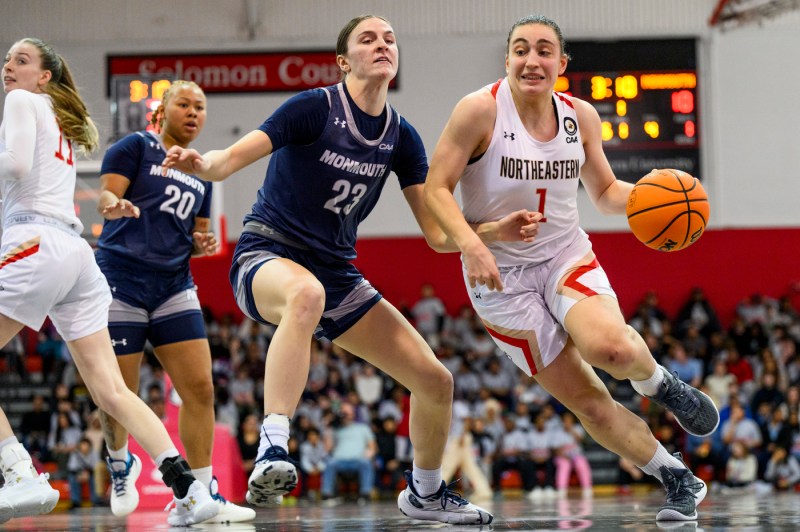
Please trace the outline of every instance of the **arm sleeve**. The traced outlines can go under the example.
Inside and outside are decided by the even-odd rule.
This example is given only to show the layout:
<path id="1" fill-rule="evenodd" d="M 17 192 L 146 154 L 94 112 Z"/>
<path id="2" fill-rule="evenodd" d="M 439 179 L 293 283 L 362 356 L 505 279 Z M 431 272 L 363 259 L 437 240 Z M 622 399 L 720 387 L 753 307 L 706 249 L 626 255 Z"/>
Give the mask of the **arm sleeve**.
<path id="1" fill-rule="evenodd" d="M 289 144 L 307 145 L 312 143 L 319 138 L 324 130 L 328 117 L 330 107 L 327 92 L 323 89 L 312 89 L 293 96 L 281 105 L 258 129 L 267 134 L 273 146 L 273 152 Z"/>
<path id="2" fill-rule="evenodd" d="M 21 179 L 29 175 L 33 166 L 34 153 L 36 146 L 36 109 L 30 94 L 20 88 L 7 94 L 4 106 L 5 144 L 4 150 L 0 150 L 0 178 L 7 179 Z"/>
<path id="3" fill-rule="evenodd" d="M 428 163 L 424 145 L 417 131 L 401 116 L 400 123 L 400 132 L 396 155 L 393 164 L 392 170 L 397 174 L 401 188 L 405 188 L 412 185 L 424 183 L 428 170 Z"/>

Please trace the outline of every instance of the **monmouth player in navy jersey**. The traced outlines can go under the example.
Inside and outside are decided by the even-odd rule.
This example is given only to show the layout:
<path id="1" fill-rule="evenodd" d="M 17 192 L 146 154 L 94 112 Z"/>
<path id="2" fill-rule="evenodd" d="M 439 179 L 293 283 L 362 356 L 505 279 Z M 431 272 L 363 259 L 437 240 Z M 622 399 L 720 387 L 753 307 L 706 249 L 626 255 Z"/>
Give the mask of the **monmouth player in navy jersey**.
<path id="1" fill-rule="evenodd" d="M 406 474 L 410 486 L 399 495 L 400 511 L 413 518 L 456 523 L 489 524 L 493 515 L 453 493 L 441 480 L 441 461 L 450 423 L 453 388 L 452 377 L 414 328 L 352 265 L 358 224 L 371 212 L 391 171 L 397 175 L 404 194 L 429 244 L 438 251 L 455 251 L 458 247 L 446 237 L 424 205 L 422 191 L 428 164 L 419 134 L 387 103 L 388 85 L 397 73 L 399 55 L 393 29 L 384 18 L 367 15 L 352 19 L 341 31 L 335 53 L 344 78 L 338 85 L 304 92 L 288 100 L 260 127 L 226 149 L 205 153 L 173 147 L 163 164 L 211 180 L 220 180 L 272 153 L 264 183 L 246 220 L 235 254 L 230 277 L 237 301 L 244 313 L 257 321 L 279 324 L 268 350 L 264 383 L 264 420 L 258 458 L 249 480 L 247 498 L 250 503 L 266 507 L 297 484 L 296 470 L 287 455 L 290 422 L 308 377 L 311 334 L 324 337 L 395 378 L 411 391 L 410 436 L 415 449 L 414 470 Z M 538 228 L 527 211 L 519 211 L 473 229 L 485 240 L 532 240 Z"/>
<path id="2" fill-rule="evenodd" d="M 194 475 L 207 486 L 221 508 L 216 520 L 230 522 L 252 520 L 256 515 L 252 509 L 239 507 L 224 499 L 219 493 L 211 462 L 214 430 L 214 408 L 210 350 L 199 303 L 189 266 L 190 256 L 212 254 L 218 249 L 215 237 L 209 230 L 212 184 L 173 168 L 163 175 L 161 164 L 167 150 L 174 145 L 187 146 L 201 133 L 206 117 L 206 97 L 194 82 L 176 81 L 164 94 L 162 103 L 153 116 L 152 122 L 158 132 L 144 131 L 132 133 L 112 145 L 105 154 L 101 170 L 101 194 L 97 208 L 105 219 L 96 254 L 98 264 L 108 280 L 113 298 L 109 312 L 109 329 L 117 359 L 127 386 L 136 393 L 139 387 L 139 373 L 145 342 L 149 340 L 182 401 L 179 418 L 179 433 Z M 109 415 L 101 414 L 109 456 L 108 463 L 113 485 L 110 508 L 115 515 L 127 515 L 137 507 L 139 497 L 135 485 L 141 466 L 138 457 L 128 451 L 128 432 Z"/>

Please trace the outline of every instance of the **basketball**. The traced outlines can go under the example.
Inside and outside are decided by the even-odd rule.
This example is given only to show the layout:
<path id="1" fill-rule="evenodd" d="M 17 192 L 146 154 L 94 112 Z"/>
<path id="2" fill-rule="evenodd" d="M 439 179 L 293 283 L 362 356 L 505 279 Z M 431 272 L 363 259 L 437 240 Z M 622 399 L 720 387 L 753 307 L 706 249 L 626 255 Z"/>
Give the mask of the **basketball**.
<path id="1" fill-rule="evenodd" d="M 636 238 L 649 247 L 657 250 L 669 252 L 684 249 L 698 240 L 704 231 L 709 219 L 709 205 L 706 193 L 698 179 L 683 171 L 672 169 L 657 169 L 644 176 L 636 183 L 629 196 L 626 211 L 629 225 Z"/>

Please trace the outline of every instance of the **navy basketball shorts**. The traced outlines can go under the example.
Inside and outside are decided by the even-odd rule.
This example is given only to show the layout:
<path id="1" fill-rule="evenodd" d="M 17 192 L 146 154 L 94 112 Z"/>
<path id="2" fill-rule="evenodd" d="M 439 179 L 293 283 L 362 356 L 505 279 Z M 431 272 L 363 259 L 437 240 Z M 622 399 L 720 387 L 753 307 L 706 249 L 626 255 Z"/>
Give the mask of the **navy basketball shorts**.
<path id="1" fill-rule="evenodd" d="M 108 281 L 113 297 L 109 311 L 109 330 L 116 355 L 134 354 L 142 352 L 148 340 L 154 348 L 184 341 L 207 338 L 206 332 L 196 287 L 189 272 L 173 273 L 151 271 L 140 269 L 135 270 L 116 264 L 112 265 L 100 259 L 99 263 Z"/>
<path id="2" fill-rule="evenodd" d="M 375 289 L 351 263 L 342 261 L 334 263 L 327 262 L 310 251 L 299 249 L 266 239 L 254 249 L 241 253 L 233 262 L 230 276 L 236 300 L 239 307 L 248 317 L 261 323 L 269 323 L 258 313 L 252 291 L 252 281 L 259 268 L 268 261 L 277 258 L 286 258 L 306 268 L 320 281 L 325 291 L 325 304 L 323 314 L 314 334 L 318 338 L 333 340 L 349 329 L 375 305 L 383 296 Z"/>

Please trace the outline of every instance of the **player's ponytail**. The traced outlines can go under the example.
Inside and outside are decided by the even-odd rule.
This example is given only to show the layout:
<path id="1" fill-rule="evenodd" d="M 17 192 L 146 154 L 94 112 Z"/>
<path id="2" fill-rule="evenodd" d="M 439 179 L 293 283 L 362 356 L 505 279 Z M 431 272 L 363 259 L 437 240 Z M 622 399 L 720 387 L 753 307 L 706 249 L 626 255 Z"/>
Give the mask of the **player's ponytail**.
<path id="1" fill-rule="evenodd" d="M 80 95 L 74 81 L 70 70 L 64 58 L 56 53 L 52 46 L 39 39 L 33 38 L 25 38 L 18 41 L 28 43 L 36 47 L 40 52 L 42 70 L 48 70 L 51 74 L 51 80 L 43 87 L 43 91 L 52 98 L 53 110 L 64 136 L 76 144 L 85 152 L 90 152 L 97 148 L 99 141 L 99 136 L 97 128 L 91 119 L 87 108 Z"/>

